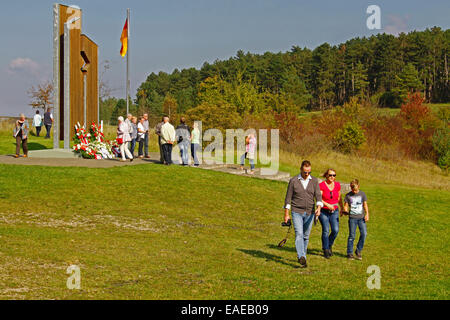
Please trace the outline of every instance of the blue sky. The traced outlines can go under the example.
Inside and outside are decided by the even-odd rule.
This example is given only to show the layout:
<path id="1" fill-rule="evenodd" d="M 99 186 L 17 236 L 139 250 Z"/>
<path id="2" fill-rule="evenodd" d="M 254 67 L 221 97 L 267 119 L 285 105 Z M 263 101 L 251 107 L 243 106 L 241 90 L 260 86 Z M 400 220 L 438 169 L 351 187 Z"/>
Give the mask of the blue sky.
<path id="1" fill-rule="evenodd" d="M 73 0 L 62 4 L 79 6 L 83 11 L 83 32 L 100 45 L 100 61 L 109 60 L 111 68 L 105 75 L 106 82 L 114 89 L 114 96 L 125 97 L 125 60 L 120 57 L 120 36 L 126 17 L 126 9 L 131 8 L 131 37 L 130 41 L 131 77 L 131 93 L 134 98 L 138 86 L 144 81 L 150 73 L 162 71 L 171 72 L 176 68 L 200 67 L 205 61 L 212 62 L 217 59 L 226 59 L 235 55 L 238 50 L 256 53 L 287 51 L 293 46 L 313 48 L 325 42 L 337 44 L 357 36 L 368 36 L 381 32 L 396 34 L 436 26 L 446 29 L 450 28 L 450 0 L 399 0 L 395 1 L 335 0 L 312 1 L 302 0 L 136 0 L 125 1 L 111 0 Z M 16 0 L 1 3 L 0 26 L 2 41 L 0 49 L 0 115 L 16 115 L 21 112 L 31 116 L 33 110 L 28 105 L 27 89 L 32 85 L 52 78 L 52 8 L 54 1 L 41 0 L 35 1 Z M 381 9 L 382 30 L 369 30 L 366 26 L 367 15 L 366 10 L 369 5 L 378 5 Z"/>

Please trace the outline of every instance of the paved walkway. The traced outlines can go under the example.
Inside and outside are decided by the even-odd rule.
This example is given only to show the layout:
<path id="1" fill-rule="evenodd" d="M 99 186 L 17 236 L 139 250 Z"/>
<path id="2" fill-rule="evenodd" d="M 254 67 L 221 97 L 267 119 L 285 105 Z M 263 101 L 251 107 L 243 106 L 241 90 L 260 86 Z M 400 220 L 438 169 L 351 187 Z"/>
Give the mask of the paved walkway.
<path id="1" fill-rule="evenodd" d="M 104 160 L 92 160 L 75 157 L 55 158 L 47 158 L 46 155 L 40 155 L 39 153 L 35 153 L 35 157 L 31 156 L 27 158 L 16 158 L 12 155 L 0 155 L 0 164 L 21 165 L 50 166 L 55 167 L 76 167 L 99 168 L 107 168 L 133 165 L 152 164 L 159 164 L 159 153 L 150 153 L 150 159 L 140 159 L 136 158 L 133 162 L 121 162 L 119 158 Z M 249 174 L 250 169 L 247 165 L 244 170 L 240 170 L 240 166 L 236 164 L 231 165 L 223 164 L 216 164 L 210 165 L 206 164 L 202 164 L 199 168 L 207 170 L 211 170 L 249 177 L 289 182 L 290 178 L 290 173 L 279 171 L 272 175 L 261 175 L 261 168 L 256 168 L 253 175 Z M 341 183 L 343 193 L 350 191 L 349 185 Z M 181 159 L 177 156 L 175 155 L 173 160 L 176 164 Z"/>

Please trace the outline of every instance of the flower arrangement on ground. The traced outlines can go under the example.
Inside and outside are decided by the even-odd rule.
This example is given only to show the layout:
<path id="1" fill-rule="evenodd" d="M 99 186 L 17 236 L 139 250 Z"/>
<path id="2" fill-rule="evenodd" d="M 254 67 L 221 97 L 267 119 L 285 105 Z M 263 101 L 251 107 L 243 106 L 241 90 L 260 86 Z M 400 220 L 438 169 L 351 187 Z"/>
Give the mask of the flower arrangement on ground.
<path id="1" fill-rule="evenodd" d="M 82 157 L 86 159 L 111 159 L 117 155 L 119 146 L 118 146 L 116 141 L 108 141 L 104 136 L 103 132 L 99 128 L 95 122 L 92 123 L 88 132 L 83 125 L 82 127 L 79 123 L 75 126 L 75 134 L 73 138 L 74 145 L 73 148 L 74 152 L 81 154 Z"/>

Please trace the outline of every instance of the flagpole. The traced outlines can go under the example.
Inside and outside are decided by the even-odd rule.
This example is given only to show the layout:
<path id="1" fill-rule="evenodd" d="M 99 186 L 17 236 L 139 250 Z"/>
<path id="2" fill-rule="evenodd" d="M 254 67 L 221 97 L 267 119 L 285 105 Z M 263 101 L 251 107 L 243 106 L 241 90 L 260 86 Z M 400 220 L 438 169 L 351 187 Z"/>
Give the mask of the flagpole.
<path id="1" fill-rule="evenodd" d="M 130 89 L 129 70 L 129 62 L 130 42 L 130 10 L 128 7 L 127 12 L 127 21 L 128 27 L 127 34 L 128 32 L 127 45 L 127 71 L 126 88 L 126 92 L 127 110 L 127 116 L 129 113 L 129 94 Z"/>

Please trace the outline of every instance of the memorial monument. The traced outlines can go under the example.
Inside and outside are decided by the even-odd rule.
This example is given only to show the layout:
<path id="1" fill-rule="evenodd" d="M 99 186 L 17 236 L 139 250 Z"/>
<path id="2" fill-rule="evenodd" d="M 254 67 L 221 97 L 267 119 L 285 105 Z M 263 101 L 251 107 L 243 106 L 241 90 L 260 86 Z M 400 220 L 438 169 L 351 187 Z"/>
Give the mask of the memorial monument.
<path id="1" fill-rule="evenodd" d="M 54 149 L 58 149 L 60 140 L 64 140 L 64 149 L 70 149 L 70 142 L 74 134 L 74 126 L 78 123 L 87 127 L 94 121 L 98 123 L 99 118 L 98 73 L 98 45 L 82 32 L 82 11 L 79 7 L 54 4 L 53 9 L 53 73 L 54 95 L 54 122 L 53 131 L 54 141 L 53 145 Z"/>

